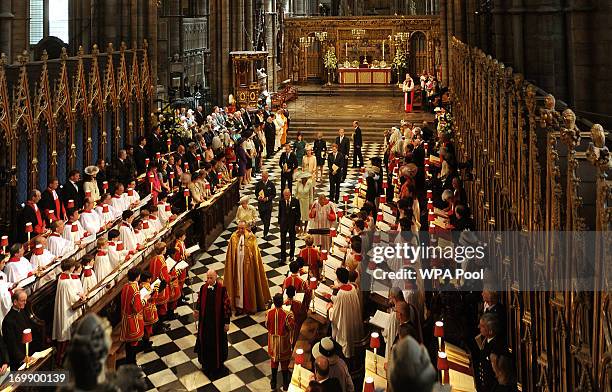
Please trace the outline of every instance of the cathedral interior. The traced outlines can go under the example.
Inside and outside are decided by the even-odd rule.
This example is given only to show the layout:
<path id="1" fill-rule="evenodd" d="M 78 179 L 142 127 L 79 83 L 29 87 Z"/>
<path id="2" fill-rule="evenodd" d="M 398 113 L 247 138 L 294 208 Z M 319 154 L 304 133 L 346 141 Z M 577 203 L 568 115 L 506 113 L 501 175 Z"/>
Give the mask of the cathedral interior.
<path id="1" fill-rule="evenodd" d="M 73 172 L 111 163 L 146 137 L 150 147 L 155 128 L 163 130 L 158 147 L 134 181 L 141 195 L 153 194 L 154 182 L 145 177 L 153 158 L 173 155 L 178 145 L 166 122 L 177 121 L 186 111 L 211 113 L 244 109 L 255 120 L 257 110 L 290 112 L 288 140 L 296 139 L 298 131 L 306 142 L 314 142 L 320 133 L 330 148 L 341 127 L 352 131 L 356 119 L 363 133 L 363 158 L 391 165 L 389 135 L 407 124 L 435 123 L 440 134 L 440 107 L 453 116 L 436 146 L 453 146 L 456 171 L 463 184 L 462 202 L 471 210 L 472 231 L 488 238 L 491 288 L 459 291 L 428 287 L 422 296 L 440 304 L 447 350 L 466 357 L 458 367 L 436 367 L 439 382 L 457 391 L 612 391 L 612 173 L 611 140 L 612 116 L 612 1 L 601 0 L 0 0 L 0 233 L 2 237 L 1 266 L 12 244 L 25 243 L 25 257 L 36 254 L 37 238 L 51 236 L 52 218 L 40 232 L 23 218 L 36 188 L 42 192 L 55 180 L 62 184 L 76 183 Z M 233 181 L 199 210 L 189 210 L 189 191 L 176 198 L 186 209 L 168 229 L 166 244 L 174 241 L 177 230 L 187 230 L 187 246 L 199 244 L 183 290 L 188 304 L 178 306 L 167 330 L 151 337 L 152 347 L 137 353 L 136 362 L 144 374 L 145 390 L 269 391 L 271 376 L 266 312 L 233 317 L 228 331 L 229 351 L 225 374 L 214 377 L 203 373 L 194 348 L 198 325 L 191 308 L 211 268 L 223 276 L 229 243 L 238 223 L 234 219 L 241 197 L 251 192 L 251 204 L 257 209 L 255 184 Z M 513 380 L 508 389 L 492 389 L 478 382 L 480 367 L 472 354 L 479 318 L 466 320 L 454 306 L 491 290 L 502 307 L 499 330 L 512 362 Z M 51 334 L 58 280 L 2 286 L 0 290 L 22 288 L 29 294 L 25 307 L 38 353 L 54 348 L 23 372 L 56 371 L 55 354 L 59 349 Z M 104 372 L 115 373 L 130 350 L 120 337 L 122 288 L 129 278 L 121 275 L 95 297 L 78 301 L 79 320 L 94 312 L 106 319 L 109 339 Z M 324 300 L 313 295 L 312 308 L 303 324 L 291 359 L 292 391 L 319 390 L 294 380 L 301 371 L 316 372 L 309 362 L 311 348 L 328 333 L 329 321 L 315 310 L 315 302 Z M 357 356 L 346 359 L 355 391 L 392 390 L 386 369 L 368 368 L 375 346 L 366 334 Z M 278 261 L 281 245 L 285 252 L 275 201 L 270 240 L 256 231 L 270 293 L 281 292 L 289 267 Z M 355 164 L 345 170 L 338 205 L 348 217 L 354 199 L 358 211 L 363 172 Z M 279 155 L 268 156 L 261 164 L 278 187 L 284 171 Z M 423 187 L 421 205 L 425 234 L 433 223 L 430 191 Z M 155 240 L 129 262 L 147 270 Z M 417 317 L 424 333 L 436 333 L 429 308 Z M 365 310 L 371 317 L 389 295 L 376 302 L 373 289 Z M 96 240 L 75 253 L 78 259 L 96 254 Z M 440 348 L 428 349 L 434 367 L 440 364 Z M 108 171 L 99 193 L 115 189 Z M 429 100 L 429 80 L 435 80 L 438 101 Z M 429 185 L 431 156 L 420 169 Z M 364 314 L 364 328 L 379 337 L 377 330 Z M 313 191 L 327 193 L 331 187 L 323 180 Z M 301 236 L 294 241 L 297 255 L 305 243 Z M 390 185 L 398 174 L 384 167 Z M 28 386 L 11 383 L 11 389 L 27 390 Z M 171 174 L 171 190 L 181 182 Z M 387 228 L 398 228 L 395 216 Z"/>

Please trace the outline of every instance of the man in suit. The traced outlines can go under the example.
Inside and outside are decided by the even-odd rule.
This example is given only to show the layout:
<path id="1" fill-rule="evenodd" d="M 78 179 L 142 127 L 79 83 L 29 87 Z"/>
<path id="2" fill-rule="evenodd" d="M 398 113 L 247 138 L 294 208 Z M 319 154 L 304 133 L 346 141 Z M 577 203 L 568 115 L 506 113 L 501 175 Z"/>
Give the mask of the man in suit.
<path id="1" fill-rule="evenodd" d="M 199 127 L 204 124 L 206 117 L 204 113 L 203 114 L 203 109 L 201 105 L 199 106 L 198 106 L 194 115 L 195 120 L 198 126 Z"/>
<path id="2" fill-rule="evenodd" d="M 63 203 L 65 208 L 68 209 L 69 200 L 73 200 L 75 209 L 81 209 L 83 205 L 83 198 L 82 185 L 80 182 L 80 172 L 77 170 L 71 170 L 68 174 L 68 181 L 63 185 L 60 197 Z"/>
<path id="3" fill-rule="evenodd" d="M 350 151 L 350 143 L 349 139 L 345 135 L 345 130 L 340 128 L 339 132 L 339 136 L 337 137 L 335 142 L 338 147 L 338 151 L 342 154 L 345 160 L 342 166 L 342 170 L 341 177 L 342 181 L 345 181 L 347 173 L 349 155 Z"/>
<path id="4" fill-rule="evenodd" d="M 187 162 L 189 167 L 190 173 L 196 173 L 199 168 L 199 162 L 197 159 L 197 155 L 196 151 L 197 147 L 195 143 L 196 142 L 190 142 L 188 146 L 188 150 L 186 154 L 185 153 L 185 158 L 184 162 Z"/>
<path id="5" fill-rule="evenodd" d="M 482 338 L 475 375 L 477 391 L 481 392 L 490 391 L 494 388 L 497 383 L 490 359 L 490 354 L 502 354 L 506 353 L 505 343 L 505 339 L 499 335 L 500 328 L 499 317 L 493 313 L 486 313 L 481 316 L 479 324 L 480 336 Z"/>
<path id="6" fill-rule="evenodd" d="M 340 183 L 342 182 L 342 178 L 343 166 L 346 162 L 344 155 L 338 151 L 338 145 L 333 143 L 332 148 L 332 152 L 328 156 L 328 163 L 330 186 L 330 190 L 329 199 L 338 204 L 339 199 L 340 189 Z"/>
<path id="7" fill-rule="evenodd" d="M 298 165 L 297 157 L 291 148 L 291 146 L 288 142 L 284 147 L 285 151 L 281 155 L 279 163 L 281 170 L 281 190 L 285 190 L 285 185 L 290 191 L 292 188 L 293 178 L 293 174 Z"/>
<path id="8" fill-rule="evenodd" d="M 363 167 L 362 140 L 362 133 L 358 121 L 353 121 L 354 132 L 353 137 L 354 148 L 353 159 L 353 168 L 357 168 L 357 159 L 359 159 L 359 167 Z"/>
<path id="9" fill-rule="evenodd" d="M 276 128 L 274 122 L 274 117 L 269 117 L 264 120 L 264 133 L 266 141 L 266 156 L 269 160 L 274 154 L 274 149 L 276 133 Z"/>
<path id="10" fill-rule="evenodd" d="M 279 205 L 279 222 L 281 237 L 281 248 L 280 265 L 284 265 L 286 262 L 286 258 L 287 234 L 289 237 L 290 259 L 293 260 L 295 252 L 296 225 L 300 223 L 301 219 L 300 205 L 297 199 L 292 197 L 290 189 L 283 189 L 283 197 Z"/>
<path id="11" fill-rule="evenodd" d="M 163 138 L 159 124 L 154 129 L 150 137 L 147 141 L 149 153 L 149 157 L 154 160 L 156 153 L 160 153 L 167 152 L 166 142 Z"/>
<path id="12" fill-rule="evenodd" d="M 41 199 L 41 194 L 39 190 L 33 189 L 30 193 L 27 201 L 26 202 L 21 215 L 21 222 L 19 234 L 19 241 L 24 242 L 28 241 L 27 233 L 25 228 L 27 223 L 31 223 L 32 229 L 31 238 L 44 233 L 46 228 L 46 223 L 44 219 L 44 215 L 38 205 Z"/>
<path id="13" fill-rule="evenodd" d="M 50 221 L 52 220 L 49 211 L 54 210 L 53 215 L 55 219 L 60 219 L 65 220 L 66 216 L 65 209 L 61 201 L 57 190 L 59 187 L 59 181 L 57 177 L 51 177 L 49 180 L 47 189 L 45 189 L 42 193 L 40 202 L 38 203 L 46 218 Z"/>
<path id="14" fill-rule="evenodd" d="M 485 288 L 482 292 L 483 308 L 483 314 L 489 313 L 497 315 L 499 320 L 500 334 L 505 336 L 506 322 L 506 311 L 504 305 L 500 303 L 497 291 L 490 290 Z"/>
<path id="15" fill-rule="evenodd" d="M 287 125 L 290 126 L 290 121 L 291 121 L 290 117 L 290 113 L 287 106 L 287 103 L 283 103 L 282 105 L 282 109 L 285 117 L 286 117 L 287 121 Z"/>
<path id="16" fill-rule="evenodd" d="M 112 171 L 113 178 L 125 185 L 126 185 L 130 182 L 132 178 L 132 174 L 130 170 L 130 164 L 127 158 L 127 151 L 123 149 L 119 151 L 117 159 L 114 160 L 111 167 Z"/>
<path id="17" fill-rule="evenodd" d="M 12 371 L 17 371 L 21 365 L 25 357 L 25 344 L 22 343 L 23 330 L 30 328 L 27 319 L 26 313 L 24 310 L 27 300 L 27 293 L 22 289 L 16 289 L 11 296 L 12 304 L 12 308 L 7 314 L 2 322 L 2 336 L 6 344 L 9 358 L 10 367 Z"/>
<path id="18" fill-rule="evenodd" d="M 274 183 L 270 181 L 268 172 L 264 170 L 262 173 L 262 177 L 255 187 L 255 194 L 257 198 L 259 215 L 264 225 L 263 238 L 265 240 L 269 232 L 271 218 L 273 206 L 273 200 L 276 195 L 276 191 Z"/>
<path id="19" fill-rule="evenodd" d="M 325 356 L 321 356 L 315 360 L 315 379 L 323 388 L 323 392 L 335 392 L 342 391 L 342 387 L 338 379 L 334 377 L 332 378 L 329 377 L 329 360 Z"/>
<path id="20" fill-rule="evenodd" d="M 144 136 L 140 136 L 137 140 L 137 145 L 134 149 L 134 159 L 136 166 L 137 173 L 140 174 L 145 173 L 147 170 L 146 159 L 150 156 L 146 148 L 147 141 Z"/>

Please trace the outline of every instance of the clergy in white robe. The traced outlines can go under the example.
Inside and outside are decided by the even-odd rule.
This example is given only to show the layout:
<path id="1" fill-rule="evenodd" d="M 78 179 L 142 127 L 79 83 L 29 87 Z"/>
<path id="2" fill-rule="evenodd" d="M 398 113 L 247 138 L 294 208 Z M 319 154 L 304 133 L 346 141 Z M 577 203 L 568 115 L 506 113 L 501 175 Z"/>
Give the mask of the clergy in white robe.
<path id="1" fill-rule="evenodd" d="M 12 282 L 8 281 L 6 274 L 2 271 L 4 268 L 6 262 L 6 258 L 0 258 L 0 326 L 1 328 L 2 321 L 6 315 L 10 310 L 12 306 L 11 293 Z"/>
<path id="2" fill-rule="evenodd" d="M 163 225 L 160 219 L 158 218 L 157 213 L 151 213 L 148 217 L 149 225 L 150 229 L 154 234 L 158 233 L 162 230 L 163 226 Z"/>
<path id="3" fill-rule="evenodd" d="M 129 209 L 129 202 L 127 196 L 124 192 L 124 188 L 122 184 L 118 183 L 116 186 L 115 194 L 112 196 L 111 203 L 115 213 L 115 219 L 121 217 L 122 212 Z"/>
<path id="4" fill-rule="evenodd" d="M 78 250 L 78 246 L 73 242 L 71 240 L 67 240 L 61 236 L 64 230 L 65 225 L 63 221 L 59 220 L 51 223 L 52 232 L 48 238 L 48 248 L 51 253 L 60 258 L 74 253 Z"/>
<path id="5" fill-rule="evenodd" d="M 34 273 L 34 270 L 30 262 L 24 256 L 24 247 L 19 243 L 15 243 L 10 249 L 10 257 L 4 268 L 8 281 L 16 283 Z"/>
<path id="6" fill-rule="evenodd" d="M 104 225 L 108 225 L 113 222 L 117 219 L 115 218 L 118 214 L 115 209 L 111 204 L 112 197 L 108 194 L 104 194 L 100 202 L 95 209 L 96 212 L 100 218 Z"/>
<path id="7" fill-rule="evenodd" d="M 80 216 L 79 221 L 84 230 L 94 235 L 103 229 L 104 223 L 99 214 L 94 211 L 93 208 L 94 203 L 90 199 L 86 198 L 84 204 L 84 209 Z"/>
<path id="8" fill-rule="evenodd" d="M 332 305 L 329 311 L 329 316 L 332 326 L 332 338 L 341 345 L 343 353 L 347 358 L 355 356 L 355 345 L 363 338 L 363 329 L 362 312 L 358 293 L 356 287 L 349 283 L 349 271 L 345 268 L 338 268 L 336 273 L 339 284 L 337 294 L 331 297 Z"/>
<path id="9" fill-rule="evenodd" d="M 128 253 L 123 242 L 124 241 L 120 241 L 120 235 L 118 230 L 113 229 L 109 231 L 108 236 L 109 241 L 108 244 L 108 253 L 113 269 L 123 263 Z"/>
<path id="10" fill-rule="evenodd" d="M 313 229 L 329 229 L 336 222 L 336 206 L 322 194 L 320 194 L 317 201 L 313 205 L 309 213 L 309 219 L 308 228 Z M 331 239 L 329 235 L 313 235 L 315 245 L 320 246 L 320 250 L 329 250 L 331 243 Z"/>
<path id="11" fill-rule="evenodd" d="M 108 240 L 104 238 L 99 238 L 97 241 L 97 250 L 94 261 L 93 268 L 96 275 L 98 281 L 101 281 L 107 277 L 113 270 L 113 264 L 112 264 L 109 256 L 108 247 L 109 247 Z"/>
<path id="12" fill-rule="evenodd" d="M 44 237 L 37 237 L 35 249 L 30 259 L 31 264 L 33 269 L 41 272 L 45 270 L 56 261 L 57 257 L 47 249 L 47 239 Z M 57 271 L 46 271 L 44 275 L 40 276 L 37 280 L 35 286 L 35 290 L 47 283 L 55 279 L 59 270 Z"/>
<path id="13" fill-rule="evenodd" d="M 132 224 L 134 217 L 132 210 L 124 210 L 122 216 L 123 220 L 119 229 L 120 240 L 124 243 L 125 248 L 129 251 L 137 248 L 139 244 L 138 239 L 132 226 Z"/>
<path id="14" fill-rule="evenodd" d="M 162 224 L 166 224 L 170 219 L 172 215 L 171 209 L 171 205 L 165 202 L 159 202 L 157 206 L 158 216 Z"/>
<path id="15" fill-rule="evenodd" d="M 62 261 L 61 267 L 62 271 L 59 277 L 57 285 L 55 300 L 52 335 L 52 338 L 58 342 L 66 342 L 70 340 L 70 328 L 72 324 L 78 317 L 79 313 L 72 310 L 72 306 L 84 297 L 83 293 L 78 291 L 78 286 L 73 281 L 72 275 L 77 264 L 74 259 L 67 259 Z"/>
<path id="16" fill-rule="evenodd" d="M 135 189 L 135 182 L 133 181 L 128 185 L 128 189 L 126 193 L 126 199 L 128 206 L 128 208 L 132 208 L 137 206 L 141 203 L 140 202 L 141 199 L 139 194 Z"/>
<path id="17" fill-rule="evenodd" d="M 395 311 L 395 305 L 399 302 L 405 302 L 405 300 L 402 291 L 397 287 L 391 287 L 389 294 L 389 301 L 390 305 L 389 310 L 389 323 L 387 327 L 383 332 L 383 337 L 384 335 L 386 345 L 385 354 L 385 359 L 390 360 L 390 356 L 393 344 L 398 333 L 400 324 Z"/>
<path id="18" fill-rule="evenodd" d="M 83 267 L 80 277 L 81 285 L 82 283 L 83 293 L 88 294 L 91 290 L 97 286 L 98 280 L 93 267 L 94 259 L 91 255 L 87 255 L 81 260 L 81 264 Z M 94 302 L 102 295 L 102 290 L 94 296 L 89 297 L 88 302 L 90 304 Z"/>

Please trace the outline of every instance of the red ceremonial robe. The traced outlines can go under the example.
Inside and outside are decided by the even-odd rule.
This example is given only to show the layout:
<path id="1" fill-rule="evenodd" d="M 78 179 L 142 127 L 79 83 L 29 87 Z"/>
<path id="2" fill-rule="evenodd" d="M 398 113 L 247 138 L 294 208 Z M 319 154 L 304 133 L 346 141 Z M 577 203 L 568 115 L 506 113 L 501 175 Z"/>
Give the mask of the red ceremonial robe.
<path id="1" fill-rule="evenodd" d="M 170 298 L 170 294 L 171 290 L 170 285 L 170 277 L 164 257 L 162 255 L 158 255 L 153 258 L 150 263 L 149 270 L 152 277 L 152 281 L 155 281 L 157 279 L 163 280 L 167 283 L 166 287 L 157 294 L 155 300 L 155 305 L 163 305 L 167 303 Z"/>
<path id="2" fill-rule="evenodd" d="M 209 289 L 207 284 L 202 285 L 198 298 L 198 303 L 197 308 L 199 312 L 199 319 L 197 336 L 194 350 L 198 355 L 198 360 L 205 369 L 214 370 L 221 368 L 228 355 L 228 347 L 227 334 L 223 327 L 230 322 L 231 312 L 231 307 L 226 288 L 219 281 L 215 284 L 214 289 Z"/>
<path id="3" fill-rule="evenodd" d="M 268 353 L 272 361 L 275 362 L 287 361 L 291 359 L 292 351 L 291 338 L 291 334 L 294 327 L 294 318 L 292 312 L 288 312 L 281 308 L 272 307 L 267 313 L 266 318 L 266 326 L 268 330 Z"/>
<path id="4" fill-rule="evenodd" d="M 140 296 L 139 288 L 137 282 L 128 282 L 123 288 L 121 294 L 121 311 L 122 315 L 120 340 L 124 342 L 134 342 L 139 340 L 143 337 L 144 331 L 143 306 Z"/>

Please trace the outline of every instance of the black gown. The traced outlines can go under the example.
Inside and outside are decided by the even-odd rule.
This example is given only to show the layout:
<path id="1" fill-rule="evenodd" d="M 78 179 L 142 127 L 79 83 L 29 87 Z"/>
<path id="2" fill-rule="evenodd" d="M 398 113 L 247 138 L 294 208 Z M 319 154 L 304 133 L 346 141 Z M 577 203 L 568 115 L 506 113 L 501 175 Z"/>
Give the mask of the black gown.
<path id="1" fill-rule="evenodd" d="M 203 285 L 200 291 L 199 300 L 199 322 L 195 350 L 198 355 L 198 360 L 205 371 L 216 371 L 222 368 L 224 363 L 228 356 L 228 346 L 227 333 L 224 329 L 225 324 L 229 324 L 231 311 L 226 289 L 218 282 L 213 289 L 209 289 L 207 284 Z"/>

